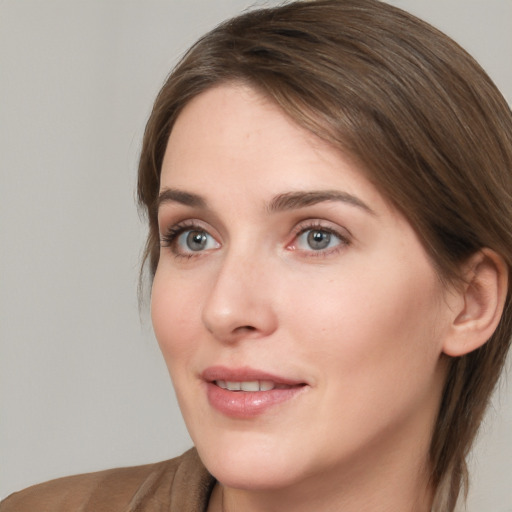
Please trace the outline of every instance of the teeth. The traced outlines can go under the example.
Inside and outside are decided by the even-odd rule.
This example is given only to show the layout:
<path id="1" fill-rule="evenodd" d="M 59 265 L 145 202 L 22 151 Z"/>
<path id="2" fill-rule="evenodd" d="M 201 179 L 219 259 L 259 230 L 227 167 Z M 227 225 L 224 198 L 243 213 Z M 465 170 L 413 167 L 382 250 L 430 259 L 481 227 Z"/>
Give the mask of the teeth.
<path id="1" fill-rule="evenodd" d="M 246 381 L 240 383 L 240 388 L 242 391 L 246 391 L 250 392 L 259 391 L 260 389 L 259 382 L 257 381 Z"/>
<path id="2" fill-rule="evenodd" d="M 238 382 L 219 380 L 215 380 L 215 384 L 221 388 L 226 389 L 230 391 L 244 391 L 249 392 L 264 391 L 268 391 L 273 389 L 277 387 L 275 383 L 271 381 L 244 381 Z"/>
<path id="3" fill-rule="evenodd" d="M 260 381 L 259 383 L 259 387 L 261 391 L 268 391 L 274 389 L 276 386 L 274 382 L 270 381 Z"/>

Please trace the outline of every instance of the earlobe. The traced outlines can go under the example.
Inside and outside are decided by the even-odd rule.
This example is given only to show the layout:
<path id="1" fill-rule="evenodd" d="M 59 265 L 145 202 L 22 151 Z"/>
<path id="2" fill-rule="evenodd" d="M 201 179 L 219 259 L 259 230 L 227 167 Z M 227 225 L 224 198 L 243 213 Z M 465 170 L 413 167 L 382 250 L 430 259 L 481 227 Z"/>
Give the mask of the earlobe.
<path id="1" fill-rule="evenodd" d="M 503 258 L 494 251 L 486 248 L 479 251 L 469 259 L 466 265 L 466 281 L 460 293 L 463 299 L 461 308 L 455 314 L 450 331 L 443 344 L 443 351 L 446 355 L 456 357 L 464 355 L 482 346 L 491 337 L 499 323 L 503 310 L 506 298 L 508 286 L 508 268 Z"/>

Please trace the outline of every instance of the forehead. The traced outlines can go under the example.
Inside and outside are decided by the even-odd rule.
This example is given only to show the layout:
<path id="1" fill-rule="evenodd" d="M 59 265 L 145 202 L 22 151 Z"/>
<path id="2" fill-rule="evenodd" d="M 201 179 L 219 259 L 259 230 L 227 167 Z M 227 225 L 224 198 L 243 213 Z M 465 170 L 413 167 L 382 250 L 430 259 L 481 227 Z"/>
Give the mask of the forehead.
<path id="1" fill-rule="evenodd" d="M 182 162 L 185 158 L 196 161 L 215 154 L 216 161 L 211 161 L 213 166 L 224 154 L 226 164 L 234 164 L 237 160 L 246 164 L 253 162 L 258 165 L 278 160 L 280 154 L 293 149 L 301 159 L 320 156 L 326 143 L 296 123 L 276 104 L 254 89 L 237 83 L 219 85 L 209 89 L 192 99 L 185 107 L 178 117 L 172 130 L 164 160 L 164 169 L 167 162 Z M 260 151 L 264 145 L 265 151 Z M 302 150 L 297 152 L 301 146 Z"/>
<path id="2" fill-rule="evenodd" d="M 223 84 L 207 90 L 196 97 L 187 104 L 175 122 L 164 157 L 161 180 L 161 188 L 183 188 L 190 192 L 219 193 L 219 182 L 225 191 L 234 187 L 253 191 L 266 187 L 274 193 L 286 193 L 292 191 L 338 189 L 345 193 L 363 193 L 374 202 L 383 198 L 364 176 L 360 168 L 352 159 L 335 147 L 298 124 L 275 103 L 254 89 L 241 84 Z"/>

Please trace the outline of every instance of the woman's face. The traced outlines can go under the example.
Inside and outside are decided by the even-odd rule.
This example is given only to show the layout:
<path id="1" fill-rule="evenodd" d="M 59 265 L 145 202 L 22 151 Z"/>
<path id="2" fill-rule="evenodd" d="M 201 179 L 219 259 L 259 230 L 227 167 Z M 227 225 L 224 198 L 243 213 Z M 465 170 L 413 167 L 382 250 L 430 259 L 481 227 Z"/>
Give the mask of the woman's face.
<path id="1" fill-rule="evenodd" d="M 440 398 L 444 372 L 439 356 L 450 325 L 449 299 L 413 229 L 401 214 L 391 207 L 350 159 L 289 119 L 278 107 L 248 87 L 230 84 L 214 87 L 192 100 L 179 116 L 170 137 L 163 164 L 158 217 L 162 247 L 152 292 L 152 317 L 156 336 L 166 361 L 188 429 L 206 467 L 225 485 L 249 489 L 280 488 L 334 474 L 339 476 L 382 469 L 378 459 L 386 460 L 386 472 L 400 467 L 409 472 L 410 459 L 424 461 Z"/>

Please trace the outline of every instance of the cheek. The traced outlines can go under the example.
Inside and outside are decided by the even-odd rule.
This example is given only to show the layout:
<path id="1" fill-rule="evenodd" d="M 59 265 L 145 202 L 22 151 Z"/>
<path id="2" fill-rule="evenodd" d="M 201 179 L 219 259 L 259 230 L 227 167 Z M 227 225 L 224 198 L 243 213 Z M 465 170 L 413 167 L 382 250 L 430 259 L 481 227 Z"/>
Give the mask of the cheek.
<path id="1" fill-rule="evenodd" d="M 291 326 L 295 318 L 295 335 L 303 339 L 327 368 L 355 377 L 365 376 L 368 381 L 374 381 L 378 378 L 401 380 L 401 375 L 414 374 L 420 367 L 432 372 L 440 353 L 440 338 L 435 327 L 440 323 L 440 302 L 441 288 L 433 271 L 427 266 L 421 271 L 411 264 L 407 271 L 381 266 L 373 272 L 371 266 L 367 264 L 364 271 L 340 275 L 338 279 L 326 281 L 316 280 L 302 284 L 307 293 L 295 292 L 289 319 Z"/>
<path id="2" fill-rule="evenodd" d="M 154 332 L 167 364 L 170 368 L 171 363 L 188 358 L 193 351 L 197 342 L 196 329 L 197 321 L 191 321 L 199 316 L 199 299 L 189 287 L 180 286 L 179 280 L 158 269 L 154 279 L 151 297 L 151 315 Z"/>

